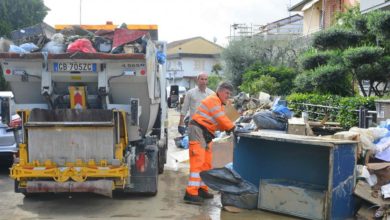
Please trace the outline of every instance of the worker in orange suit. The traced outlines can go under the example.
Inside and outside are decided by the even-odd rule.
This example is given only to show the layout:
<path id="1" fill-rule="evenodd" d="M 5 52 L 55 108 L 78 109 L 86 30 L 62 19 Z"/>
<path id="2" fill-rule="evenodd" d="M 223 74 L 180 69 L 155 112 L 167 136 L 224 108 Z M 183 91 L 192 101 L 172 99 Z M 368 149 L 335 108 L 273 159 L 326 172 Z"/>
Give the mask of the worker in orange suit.
<path id="1" fill-rule="evenodd" d="M 213 198 L 213 194 L 208 192 L 208 187 L 203 182 L 200 177 L 200 172 L 208 170 L 212 168 L 211 161 L 212 163 L 212 139 L 214 138 L 214 134 L 216 130 L 231 132 L 235 127 L 231 120 L 225 115 L 224 106 L 233 92 L 233 86 L 227 82 L 221 82 L 219 85 L 215 94 L 209 96 L 202 100 L 200 105 L 197 109 L 190 122 L 188 127 L 189 143 L 190 169 L 190 175 L 184 198 L 185 202 L 197 204 L 201 204 L 204 200 Z"/>

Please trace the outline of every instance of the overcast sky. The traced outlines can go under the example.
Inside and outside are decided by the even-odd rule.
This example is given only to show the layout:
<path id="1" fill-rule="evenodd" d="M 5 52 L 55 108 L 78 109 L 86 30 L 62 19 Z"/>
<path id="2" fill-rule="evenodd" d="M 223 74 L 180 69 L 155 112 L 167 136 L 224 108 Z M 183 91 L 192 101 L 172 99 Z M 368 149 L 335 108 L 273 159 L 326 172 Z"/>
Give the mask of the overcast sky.
<path id="1" fill-rule="evenodd" d="M 157 24 L 159 27 L 159 39 L 170 42 L 198 36 L 201 36 L 211 41 L 216 38 L 218 44 L 226 45 L 228 37 L 230 33 L 230 26 L 235 23 L 242 23 L 250 25 L 262 25 L 289 16 L 287 9 L 290 4 L 295 4 L 301 0 L 139 0 L 137 1 L 129 0 L 44 0 L 45 5 L 50 9 L 44 21 L 53 26 L 56 24 L 80 24 L 80 1 L 81 3 L 81 24 L 105 24 L 106 21 L 111 21 L 115 24 L 121 24 L 124 22 L 127 24 Z"/>

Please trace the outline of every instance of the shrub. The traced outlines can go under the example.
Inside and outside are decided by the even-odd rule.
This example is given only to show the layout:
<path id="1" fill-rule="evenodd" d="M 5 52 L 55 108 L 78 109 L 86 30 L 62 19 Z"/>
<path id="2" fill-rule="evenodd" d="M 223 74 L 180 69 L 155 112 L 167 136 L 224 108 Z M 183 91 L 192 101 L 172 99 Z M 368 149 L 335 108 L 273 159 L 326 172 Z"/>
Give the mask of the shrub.
<path id="1" fill-rule="evenodd" d="M 279 67 L 266 65 L 262 65 L 259 63 L 254 63 L 243 75 L 243 83 L 238 87 L 243 91 L 248 93 L 253 94 L 257 93 L 261 91 L 267 92 L 274 95 L 283 95 L 290 94 L 293 87 L 291 82 L 296 77 L 296 73 L 293 69 L 285 67 Z"/>
<path id="2" fill-rule="evenodd" d="M 349 30 L 343 29 L 332 28 L 327 30 L 319 32 L 314 35 L 313 43 L 313 47 L 314 47 L 321 50 L 338 49 L 342 49 L 357 45 L 358 44 L 361 37 L 361 36 L 362 35 L 357 32 Z"/>
<path id="3" fill-rule="evenodd" d="M 358 113 L 354 110 L 358 110 L 360 107 L 364 107 L 370 110 L 375 110 L 375 97 L 346 97 L 341 99 L 339 105 L 340 109 L 339 113 L 337 117 L 337 120 L 343 127 L 348 128 L 355 126 L 358 126 L 359 121 L 358 120 Z"/>
<path id="4" fill-rule="evenodd" d="M 297 76 L 294 80 L 293 83 L 294 87 L 293 91 L 297 93 L 307 93 L 314 92 L 315 87 L 313 77 L 312 71 L 306 71 L 298 75 Z"/>
<path id="5" fill-rule="evenodd" d="M 344 51 L 343 58 L 346 64 L 351 67 L 355 68 L 363 64 L 370 64 L 376 62 L 378 62 L 382 57 L 384 53 L 384 49 L 379 47 L 371 46 L 364 46 L 362 47 L 350 48 Z"/>
<path id="6" fill-rule="evenodd" d="M 208 88 L 209 88 L 214 91 L 216 91 L 217 87 L 220 81 L 221 82 L 224 78 L 222 76 L 215 74 L 210 74 L 208 77 Z"/>
<path id="7" fill-rule="evenodd" d="M 376 35 L 383 39 L 388 39 L 390 36 L 390 12 L 388 11 L 374 11 L 369 14 L 368 20 L 369 26 Z"/>
<path id="8" fill-rule="evenodd" d="M 298 117 L 301 113 L 304 110 L 309 112 L 309 118 L 316 120 L 322 120 L 325 114 L 323 108 L 313 107 L 315 106 L 309 106 L 304 109 L 301 104 L 303 103 L 310 104 L 328 106 L 332 106 L 338 108 L 329 110 L 326 114 L 327 114 L 330 120 L 339 122 L 343 127 L 347 129 L 354 126 L 358 126 L 358 113 L 354 110 L 358 110 L 360 107 L 364 107 L 370 110 L 375 110 L 375 106 L 374 97 L 344 97 L 333 95 L 306 94 L 301 93 L 296 93 L 289 95 L 286 99 L 288 102 L 288 107 L 291 108 Z M 312 112 L 321 113 L 319 114 L 315 114 Z"/>
<path id="9" fill-rule="evenodd" d="M 305 53 L 299 58 L 299 62 L 303 70 L 311 70 L 323 65 L 327 64 L 328 62 L 331 58 L 333 54 L 333 53 L 328 51 L 322 52 L 318 52 L 314 50 L 311 50 L 306 53 Z"/>
<path id="10" fill-rule="evenodd" d="M 330 65 L 325 65 L 327 66 L 322 66 L 318 68 L 313 71 L 313 79 L 316 92 L 322 94 L 329 94 L 329 93 L 337 95 L 346 96 L 352 94 L 352 86 L 346 70 L 343 66 L 337 65 L 336 66 Z"/>

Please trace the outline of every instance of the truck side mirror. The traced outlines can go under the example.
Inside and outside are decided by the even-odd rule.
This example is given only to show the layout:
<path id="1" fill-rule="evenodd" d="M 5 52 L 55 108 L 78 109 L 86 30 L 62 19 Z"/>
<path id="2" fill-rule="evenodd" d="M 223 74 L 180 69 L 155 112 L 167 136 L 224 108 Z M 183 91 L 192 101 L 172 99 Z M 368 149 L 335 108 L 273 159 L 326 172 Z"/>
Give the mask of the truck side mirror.
<path id="1" fill-rule="evenodd" d="M 179 102 L 179 86 L 177 85 L 173 85 L 171 86 L 170 87 L 170 93 L 168 97 L 168 107 L 170 108 L 174 108 L 178 106 Z"/>
<path id="2" fill-rule="evenodd" d="M 2 123 L 7 125 L 9 124 L 11 120 L 10 107 L 9 99 L 7 98 L 0 98 L 1 105 L 0 103 L 1 119 Z"/>

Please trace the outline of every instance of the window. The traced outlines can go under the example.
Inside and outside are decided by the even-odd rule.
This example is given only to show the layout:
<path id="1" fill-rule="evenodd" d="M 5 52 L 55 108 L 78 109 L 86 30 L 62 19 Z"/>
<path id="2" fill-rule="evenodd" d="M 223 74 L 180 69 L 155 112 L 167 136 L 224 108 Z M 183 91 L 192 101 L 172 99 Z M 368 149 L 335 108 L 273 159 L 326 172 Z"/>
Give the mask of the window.
<path id="1" fill-rule="evenodd" d="M 205 70 L 204 69 L 205 64 L 204 60 L 195 60 L 194 63 L 194 70 L 199 71 Z"/>

